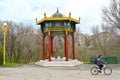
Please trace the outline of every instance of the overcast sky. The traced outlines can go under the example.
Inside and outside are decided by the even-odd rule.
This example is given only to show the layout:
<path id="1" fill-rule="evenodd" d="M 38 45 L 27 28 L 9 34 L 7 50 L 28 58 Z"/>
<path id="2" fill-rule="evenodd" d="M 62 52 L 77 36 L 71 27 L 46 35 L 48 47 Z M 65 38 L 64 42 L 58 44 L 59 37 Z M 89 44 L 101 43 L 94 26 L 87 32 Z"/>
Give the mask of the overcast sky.
<path id="1" fill-rule="evenodd" d="M 42 19 L 45 11 L 48 17 L 55 13 L 57 8 L 59 8 L 59 12 L 65 14 L 63 15 L 68 16 L 69 12 L 71 12 L 71 16 L 74 18 L 79 19 L 80 16 L 81 20 L 81 24 L 77 25 L 77 28 L 80 28 L 81 32 L 84 33 L 91 34 L 91 28 L 93 25 L 100 24 L 101 20 L 101 17 L 100 17 L 102 14 L 101 10 L 104 6 L 108 6 L 110 0 L 0 0 L 0 20 L 11 20 L 15 22 L 22 22 L 26 24 L 31 24 L 35 26 L 36 28 L 39 27 L 35 25 L 35 18 Z"/>

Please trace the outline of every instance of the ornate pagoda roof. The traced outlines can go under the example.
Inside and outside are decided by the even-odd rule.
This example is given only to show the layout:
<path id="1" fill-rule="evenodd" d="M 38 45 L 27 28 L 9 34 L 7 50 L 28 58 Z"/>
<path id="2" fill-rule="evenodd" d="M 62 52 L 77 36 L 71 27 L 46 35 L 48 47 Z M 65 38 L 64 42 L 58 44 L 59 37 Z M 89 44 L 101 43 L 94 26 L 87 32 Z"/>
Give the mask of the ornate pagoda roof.
<path id="1" fill-rule="evenodd" d="M 75 19 L 71 17 L 71 13 L 70 12 L 68 17 L 67 17 L 61 13 L 60 14 L 58 8 L 56 12 L 57 13 L 54 13 L 51 17 L 47 17 L 45 12 L 44 14 L 44 18 L 40 20 L 37 21 L 37 18 L 36 20 L 36 24 L 39 25 L 43 22 L 46 21 L 62 21 L 69 20 L 74 22 L 78 24 L 80 23 L 80 19 L 78 20 Z"/>

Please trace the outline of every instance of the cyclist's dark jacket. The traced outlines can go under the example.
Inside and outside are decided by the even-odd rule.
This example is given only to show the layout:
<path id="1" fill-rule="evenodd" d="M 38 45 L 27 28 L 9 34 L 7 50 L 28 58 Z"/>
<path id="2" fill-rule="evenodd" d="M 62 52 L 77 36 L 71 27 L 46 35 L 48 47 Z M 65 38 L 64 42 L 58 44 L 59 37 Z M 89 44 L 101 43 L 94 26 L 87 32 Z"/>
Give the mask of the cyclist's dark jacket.
<path id="1" fill-rule="evenodd" d="M 97 63 L 95 64 L 99 65 L 102 65 L 104 63 L 101 58 L 97 58 Z"/>

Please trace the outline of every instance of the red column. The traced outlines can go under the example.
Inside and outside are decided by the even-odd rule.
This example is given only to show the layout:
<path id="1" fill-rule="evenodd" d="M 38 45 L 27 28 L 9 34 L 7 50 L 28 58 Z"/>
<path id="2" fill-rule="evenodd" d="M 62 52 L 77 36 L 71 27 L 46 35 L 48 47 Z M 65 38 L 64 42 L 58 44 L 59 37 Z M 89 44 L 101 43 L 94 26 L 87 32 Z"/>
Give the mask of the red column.
<path id="1" fill-rule="evenodd" d="M 44 33 L 42 33 L 42 60 L 45 60 L 45 56 L 44 49 L 45 51 L 45 46 L 44 43 L 45 45 L 44 37 Z"/>
<path id="2" fill-rule="evenodd" d="M 51 36 L 51 56 L 53 56 L 53 38 Z"/>
<path id="3" fill-rule="evenodd" d="M 72 35 L 72 58 L 74 61 L 75 57 L 75 52 L 74 41 L 74 32 Z"/>
<path id="4" fill-rule="evenodd" d="M 66 35 L 65 33 L 64 40 L 64 55 L 66 59 Z"/>
<path id="5" fill-rule="evenodd" d="M 49 30 L 48 33 L 48 61 L 51 61 L 51 35 Z"/>
<path id="6" fill-rule="evenodd" d="M 66 31 L 66 32 L 65 36 L 66 34 L 65 39 L 65 49 L 66 61 L 68 61 L 68 31 Z"/>

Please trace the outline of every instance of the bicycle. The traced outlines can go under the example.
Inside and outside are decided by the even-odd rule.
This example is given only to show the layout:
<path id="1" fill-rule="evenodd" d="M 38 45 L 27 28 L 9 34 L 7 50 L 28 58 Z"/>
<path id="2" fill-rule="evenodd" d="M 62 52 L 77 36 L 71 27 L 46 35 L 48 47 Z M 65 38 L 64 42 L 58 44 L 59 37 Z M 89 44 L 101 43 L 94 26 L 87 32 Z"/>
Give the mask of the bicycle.
<path id="1" fill-rule="evenodd" d="M 102 71 L 103 71 L 105 75 L 111 75 L 112 73 L 112 68 L 107 66 L 106 67 L 105 63 L 103 67 L 101 71 L 98 66 L 95 66 L 91 68 L 91 74 L 96 75 L 98 75 L 98 73 L 102 73 Z"/>

